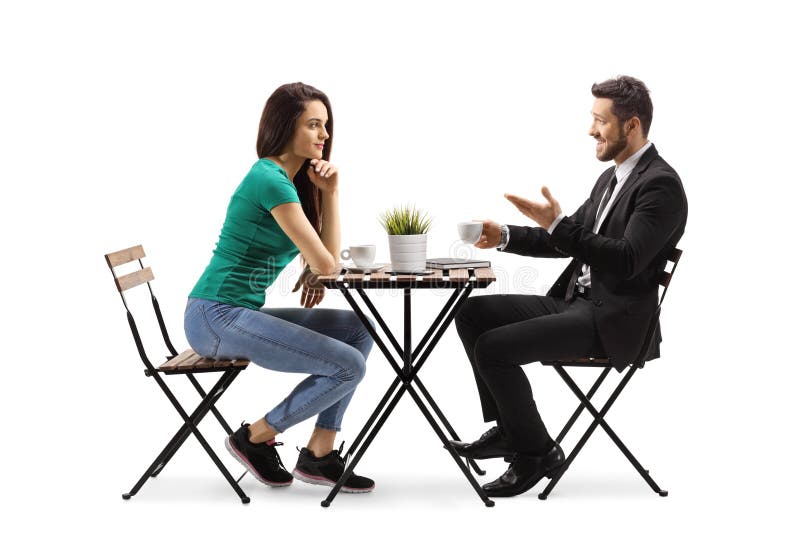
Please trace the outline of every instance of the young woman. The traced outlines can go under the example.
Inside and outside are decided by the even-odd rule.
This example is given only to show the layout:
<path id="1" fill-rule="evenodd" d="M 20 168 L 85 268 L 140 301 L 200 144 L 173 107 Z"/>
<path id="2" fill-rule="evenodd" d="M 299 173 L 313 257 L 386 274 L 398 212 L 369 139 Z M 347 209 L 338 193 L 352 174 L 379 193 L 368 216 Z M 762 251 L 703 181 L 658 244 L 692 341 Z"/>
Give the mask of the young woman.
<path id="1" fill-rule="evenodd" d="M 294 477 L 286 471 L 275 448 L 275 436 L 311 416 L 318 416 L 307 446 L 301 450 L 293 476 L 311 484 L 334 485 L 345 469 L 340 450 L 333 450 L 335 437 L 353 393 L 365 372 L 365 362 L 373 341 L 354 312 L 334 309 L 311 309 L 323 299 L 325 288 L 315 282 L 315 274 L 327 274 L 337 269 L 340 241 L 337 168 L 329 162 L 333 133 L 333 121 L 329 99 L 320 91 L 301 82 L 280 86 L 268 99 L 261 118 L 257 141 L 258 160 L 232 195 L 221 233 L 210 263 L 191 292 L 185 314 L 185 332 L 190 345 L 199 354 L 218 359 L 245 358 L 262 367 L 277 371 L 308 374 L 284 400 L 253 424 L 245 424 L 225 440 L 227 448 L 259 481 L 272 486 L 289 486 Z M 299 251 L 306 267 L 297 286 L 302 285 L 301 308 L 264 308 L 266 290 Z M 373 491 L 373 480 L 352 474 L 341 490 L 359 493 Z"/>

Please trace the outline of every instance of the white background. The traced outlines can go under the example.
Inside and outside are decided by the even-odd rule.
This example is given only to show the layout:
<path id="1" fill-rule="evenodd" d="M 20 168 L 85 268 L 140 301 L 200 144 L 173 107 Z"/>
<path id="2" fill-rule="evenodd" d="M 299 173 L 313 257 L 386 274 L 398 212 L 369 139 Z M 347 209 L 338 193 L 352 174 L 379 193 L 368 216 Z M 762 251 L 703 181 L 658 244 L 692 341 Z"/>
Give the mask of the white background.
<path id="1" fill-rule="evenodd" d="M 641 2 L 547 4 L 500 2 L 255 2 L 73 2 L 4 3 L 0 11 L 0 153 L 3 247 L 3 520 L 25 531 L 41 526 L 134 532 L 150 529 L 214 532 L 239 528 L 296 532 L 314 529 L 420 529 L 423 523 L 469 531 L 522 529 L 673 532 L 676 528 L 742 527 L 785 532 L 796 520 L 791 495 L 796 479 L 796 349 L 793 319 L 794 204 L 797 112 L 796 21 L 782 3 L 693 2 L 657 8 Z M 280 83 L 302 80 L 328 93 L 336 122 L 333 159 L 341 169 L 343 245 L 375 242 L 379 260 L 388 261 L 387 241 L 376 219 L 382 209 L 410 201 L 434 215 L 428 255 L 470 254 L 491 260 L 501 279 L 484 293 L 514 292 L 543 293 L 565 263 L 462 248 L 454 243 L 456 221 L 487 217 L 509 223 L 527 223 L 502 193 L 535 197 L 546 183 L 568 213 L 577 208 L 606 164 L 597 162 L 588 132 L 592 83 L 621 73 L 647 82 L 656 108 L 650 138 L 683 179 L 690 207 L 683 259 L 664 312 L 664 357 L 637 375 L 609 416 L 609 421 L 670 496 L 657 498 L 604 435 L 598 432 L 548 501 L 540 502 L 533 491 L 488 509 L 481 504 L 408 397 L 403 400 L 356 471 L 376 478 L 379 488 L 369 496 L 340 495 L 328 511 L 318 506 L 327 491 L 297 483 L 287 490 L 270 490 L 247 476 L 242 483 L 253 503 L 243 506 L 193 439 L 131 502 L 120 500 L 180 423 L 154 382 L 144 378 L 103 254 L 142 242 L 157 278 L 154 286 L 179 350 L 184 348 L 182 314 L 185 298 L 210 257 L 232 191 L 253 163 L 257 125 L 265 99 Z M 421 375 L 463 437 L 472 439 L 485 430 L 463 349 L 451 328 Z M 232 423 L 255 420 L 282 398 L 299 378 L 250 368 L 218 405 Z M 345 421 L 342 438 L 351 441 L 393 376 L 377 347 Z M 533 364 L 527 368 L 544 419 L 555 433 L 576 402 L 554 371 Z M 446 299 L 443 294 L 426 294 L 414 299 L 415 340 Z M 298 271 L 293 263 L 266 296 L 270 306 L 298 306 L 298 295 L 286 291 Z M 283 435 L 283 459 L 290 469 L 313 424 L 309 420 Z M 210 419 L 201 426 L 232 472 L 242 471 L 224 452 L 220 427 Z M 401 298 L 387 294 L 374 299 L 393 325 L 400 325 Z M 153 325 L 142 326 L 150 351 L 162 355 Z M 489 460 L 483 483 L 501 474 L 505 463 Z M 174 378 L 171 382 L 186 401 L 196 402 L 194 392 Z M 343 297 L 329 292 L 322 306 L 347 308 Z"/>

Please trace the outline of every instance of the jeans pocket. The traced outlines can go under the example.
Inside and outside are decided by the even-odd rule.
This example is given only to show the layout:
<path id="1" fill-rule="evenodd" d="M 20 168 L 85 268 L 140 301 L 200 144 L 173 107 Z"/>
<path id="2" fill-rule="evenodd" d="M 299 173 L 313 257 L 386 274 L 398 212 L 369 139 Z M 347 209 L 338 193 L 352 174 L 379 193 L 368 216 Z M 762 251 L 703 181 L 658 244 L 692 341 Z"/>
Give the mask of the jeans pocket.
<path id="1" fill-rule="evenodd" d="M 215 357 L 219 348 L 220 338 L 211 327 L 206 316 L 206 307 L 204 303 L 196 300 L 190 300 L 186 309 L 184 321 L 184 329 L 187 340 L 192 349 L 200 355 L 207 357 Z"/>

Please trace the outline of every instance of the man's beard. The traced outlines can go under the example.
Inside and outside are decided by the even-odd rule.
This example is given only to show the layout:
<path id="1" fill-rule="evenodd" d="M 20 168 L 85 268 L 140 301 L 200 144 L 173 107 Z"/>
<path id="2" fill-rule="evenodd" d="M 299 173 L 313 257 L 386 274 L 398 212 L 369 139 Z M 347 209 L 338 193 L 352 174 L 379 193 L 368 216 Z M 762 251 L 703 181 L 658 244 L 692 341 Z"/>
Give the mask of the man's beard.
<path id="1" fill-rule="evenodd" d="M 606 147 L 604 151 L 596 156 L 601 161 L 605 162 L 613 160 L 620 153 L 627 148 L 628 144 L 627 138 L 624 134 L 623 130 L 620 126 L 619 137 L 613 144 L 609 144 L 608 139 L 606 142 Z"/>

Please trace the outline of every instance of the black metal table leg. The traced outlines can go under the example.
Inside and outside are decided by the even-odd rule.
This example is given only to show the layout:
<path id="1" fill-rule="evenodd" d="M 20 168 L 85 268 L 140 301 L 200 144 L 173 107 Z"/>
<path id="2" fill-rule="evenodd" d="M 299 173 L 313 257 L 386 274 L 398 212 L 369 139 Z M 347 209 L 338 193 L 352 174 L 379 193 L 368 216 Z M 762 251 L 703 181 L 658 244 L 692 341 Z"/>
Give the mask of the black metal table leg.
<path id="1" fill-rule="evenodd" d="M 435 347 L 461 307 L 469 296 L 472 290 L 472 286 L 468 284 L 463 287 L 457 288 L 452 294 L 431 325 L 423 338 L 412 354 L 410 360 L 412 364 L 418 359 L 419 360 L 413 368 L 409 366 L 404 367 L 404 371 L 409 368 L 414 382 L 419 388 L 421 392 L 449 433 L 452 440 L 461 440 L 441 410 L 416 375 L 419 369 Z M 478 465 L 474 459 L 469 459 L 468 463 L 479 475 L 483 476 L 487 473 Z M 362 290 L 358 290 L 372 312 L 376 314 L 376 310 Z M 407 336 L 405 340 L 406 346 L 411 347 L 410 328 L 406 330 Z M 410 321 L 410 299 L 405 305 L 406 317 Z"/>
<path id="2" fill-rule="evenodd" d="M 411 328 L 411 301 L 409 288 L 404 288 L 404 320 L 403 347 L 399 345 L 386 324 L 364 291 L 360 288 L 356 289 L 396 350 L 402 363 L 402 368 L 396 361 L 350 293 L 347 283 L 337 283 L 336 285 L 350 305 L 395 371 L 397 376 L 347 452 L 346 458 L 353 457 L 344 472 L 321 505 L 325 508 L 329 506 L 368 448 L 405 392 L 409 392 L 422 413 L 486 506 L 493 506 L 494 502 L 490 500 L 470 472 L 467 466 L 452 448 L 444 432 L 417 393 L 410 384 L 414 383 L 453 439 L 460 439 L 439 407 L 417 376 L 420 369 L 468 296 L 472 289 L 469 283 L 457 288 L 426 333 L 419 345 L 412 351 Z M 471 458 L 468 464 L 480 474 L 486 474 Z M 399 391 L 393 393 L 399 385 Z"/>
<path id="3" fill-rule="evenodd" d="M 329 507 L 331 503 L 341 488 L 344 483 L 350 476 L 366 450 L 374 439 L 406 390 L 406 386 L 404 384 L 397 392 L 388 405 L 385 411 L 378 420 L 375 426 L 369 434 L 360 449 L 356 451 L 352 460 L 346 468 L 342 475 L 330 492 L 327 498 L 320 503 L 322 507 Z"/>
<path id="4" fill-rule="evenodd" d="M 445 428 L 450 434 L 452 440 L 460 441 L 460 438 L 431 396 L 418 377 L 415 377 L 413 381 L 416 386 L 420 389 L 420 392 L 431 407 Z M 474 459 L 467 459 L 467 463 L 481 476 L 483 476 L 487 473 L 476 463 Z"/>
<path id="5" fill-rule="evenodd" d="M 480 498 L 488 508 L 494 506 L 494 502 L 488 498 L 481 486 L 477 482 L 461 459 L 452 447 L 444 434 L 418 395 L 410 385 L 408 388 L 409 393 L 414 400 L 434 431 L 441 441 L 472 486 Z"/>
<path id="6" fill-rule="evenodd" d="M 402 377 L 403 373 L 401 368 L 394 359 L 386 346 L 350 293 L 346 283 L 338 283 L 337 287 L 341 292 L 365 328 L 378 346 L 380 350 L 384 355 L 387 361 L 395 372 L 397 376 Z M 386 325 L 381 319 L 380 324 Z"/>
<path id="7" fill-rule="evenodd" d="M 425 359 L 437 343 L 468 296 L 472 288 L 468 286 L 463 288 L 456 288 L 431 325 L 421 341 L 411 354 L 410 362 L 413 364 L 422 352 Z M 395 349 L 399 357 L 404 359 L 404 348 L 400 346 L 376 308 L 362 288 L 356 290 Z M 353 443 L 349 448 L 346 456 L 351 455 L 361 441 L 390 394 L 391 390 L 400 383 L 400 378 L 397 378 Z M 423 395 L 450 434 L 453 440 L 461 439 L 420 381 L 418 384 Z M 345 284 L 336 285 L 344 295 L 373 338 L 378 340 L 377 334 L 358 305 L 349 293 Z M 474 459 L 469 459 L 470 466 L 480 475 L 486 475 Z M 380 340 L 378 344 L 380 349 L 388 359 L 392 358 L 385 345 Z M 410 339 L 404 339 L 407 345 L 411 343 Z M 431 344 L 426 346 L 430 340 Z"/>
<path id="8" fill-rule="evenodd" d="M 401 382 L 399 378 L 395 378 L 394 380 L 361 430 L 353 442 L 352 442 L 345 455 L 345 460 L 352 456 L 378 417 Z"/>
<path id="9" fill-rule="evenodd" d="M 404 377 L 408 376 L 411 370 L 411 354 L 412 350 L 411 345 L 411 290 L 407 288 L 404 291 L 404 341 L 402 358 L 404 363 L 403 371 Z"/>

